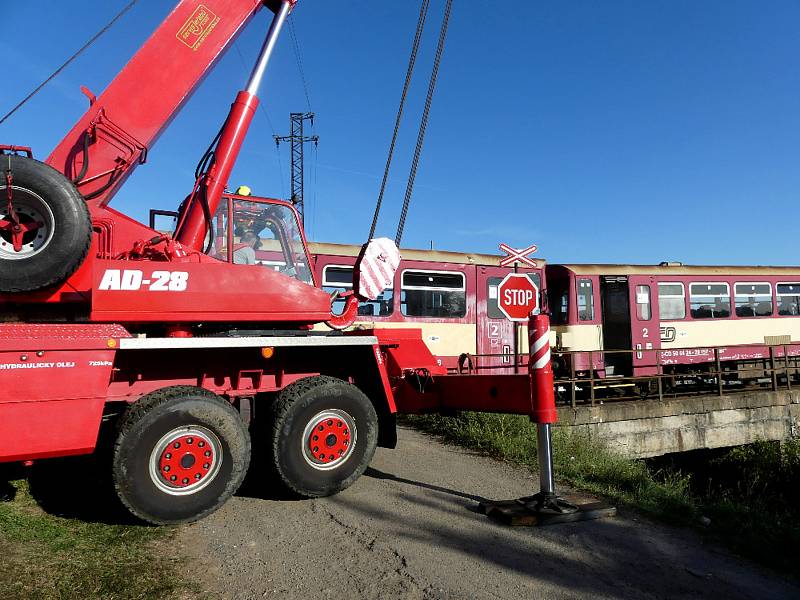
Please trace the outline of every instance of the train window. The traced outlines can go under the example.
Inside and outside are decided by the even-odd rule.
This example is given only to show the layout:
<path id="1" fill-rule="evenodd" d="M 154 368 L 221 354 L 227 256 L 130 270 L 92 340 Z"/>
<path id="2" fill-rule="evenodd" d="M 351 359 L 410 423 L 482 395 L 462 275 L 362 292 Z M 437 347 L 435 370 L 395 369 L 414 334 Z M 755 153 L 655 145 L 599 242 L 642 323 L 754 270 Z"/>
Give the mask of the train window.
<path id="1" fill-rule="evenodd" d="M 677 282 L 669 283 L 658 283 L 658 301 L 660 317 L 661 320 L 683 319 L 686 317 L 685 298 L 685 289 L 683 283 Z"/>
<path id="2" fill-rule="evenodd" d="M 505 315 L 500 310 L 498 306 L 499 295 L 498 292 L 499 285 L 504 278 L 498 277 L 492 277 L 487 279 L 487 314 L 488 318 L 497 319 L 506 319 Z M 541 291 L 541 281 L 539 273 L 527 273 L 528 277 Z"/>
<path id="3" fill-rule="evenodd" d="M 578 279 L 577 298 L 577 303 L 579 320 L 584 321 L 590 321 L 594 319 L 594 311 L 593 290 L 592 281 L 589 279 Z"/>
<path id="4" fill-rule="evenodd" d="M 773 315 L 772 288 L 770 283 L 736 283 L 734 287 L 735 289 L 735 311 L 737 316 L 742 317 L 767 316 Z"/>
<path id="5" fill-rule="evenodd" d="M 353 273 L 353 267 L 349 266 L 326 265 L 323 270 L 323 279 L 322 284 L 323 290 L 331 294 L 335 291 L 342 292 L 352 289 Z M 375 301 L 359 302 L 358 316 L 387 316 L 393 313 L 393 289 L 386 288 Z M 338 315 L 344 311 L 345 303 L 344 299 L 337 299 L 332 306 L 333 313 Z"/>
<path id="6" fill-rule="evenodd" d="M 635 290 L 636 296 L 636 311 L 638 320 L 643 321 L 649 321 L 651 318 L 651 300 L 650 285 L 637 285 Z"/>
<path id="7" fill-rule="evenodd" d="M 793 316 L 800 315 L 800 283 L 778 283 L 776 289 L 777 293 L 778 315 L 791 315 Z"/>
<path id="8" fill-rule="evenodd" d="M 561 287 L 567 285 L 567 281 L 558 281 L 548 280 L 548 303 L 551 314 L 551 322 L 555 325 L 568 323 L 568 287 Z"/>
<path id="9" fill-rule="evenodd" d="M 728 283 L 718 282 L 713 283 L 690 283 L 690 304 L 692 317 L 697 319 L 720 318 L 725 318 L 730 316 L 730 289 Z"/>
<path id="10" fill-rule="evenodd" d="M 463 273 L 455 272 L 434 272 L 405 270 L 402 275 L 401 304 L 401 311 L 404 316 L 439 318 L 460 318 L 466 316 L 466 292 L 465 277 Z"/>

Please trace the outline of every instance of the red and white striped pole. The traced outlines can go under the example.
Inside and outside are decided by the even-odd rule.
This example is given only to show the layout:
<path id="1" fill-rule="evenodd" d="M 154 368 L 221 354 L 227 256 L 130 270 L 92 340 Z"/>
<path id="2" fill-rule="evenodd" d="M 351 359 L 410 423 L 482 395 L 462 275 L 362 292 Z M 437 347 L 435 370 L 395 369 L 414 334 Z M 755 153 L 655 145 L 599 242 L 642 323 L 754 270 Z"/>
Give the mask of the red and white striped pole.
<path id="1" fill-rule="evenodd" d="M 539 424 L 552 424 L 557 422 L 557 413 L 555 405 L 554 380 L 551 363 L 550 342 L 550 320 L 547 314 L 532 314 L 529 321 L 529 371 L 531 379 L 531 386 L 532 420 Z"/>
<path id="2" fill-rule="evenodd" d="M 531 314 L 529 322 L 529 368 L 531 396 L 531 420 L 537 424 L 537 440 L 540 483 L 539 504 L 549 504 L 548 500 L 555 498 L 555 490 L 553 468 L 551 425 L 557 422 L 557 413 L 555 405 L 554 382 L 551 364 L 550 345 L 550 320 L 547 314 Z"/>
<path id="3" fill-rule="evenodd" d="M 553 468 L 552 435 L 551 426 L 558 421 L 555 403 L 554 378 L 551 365 L 550 346 L 550 323 L 549 316 L 545 314 L 531 314 L 529 322 L 529 366 L 531 397 L 531 420 L 537 424 L 537 444 L 540 479 L 540 492 L 526 499 L 524 504 L 528 509 L 543 515 L 571 514 L 580 511 L 578 507 L 556 496 Z"/>

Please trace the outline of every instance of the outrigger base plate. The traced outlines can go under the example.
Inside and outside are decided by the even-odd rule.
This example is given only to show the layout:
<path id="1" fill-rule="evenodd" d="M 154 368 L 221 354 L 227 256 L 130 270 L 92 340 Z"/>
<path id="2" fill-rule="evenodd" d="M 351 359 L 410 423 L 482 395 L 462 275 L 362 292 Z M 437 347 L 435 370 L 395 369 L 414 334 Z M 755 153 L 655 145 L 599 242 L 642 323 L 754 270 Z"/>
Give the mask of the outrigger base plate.
<path id="1" fill-rule="evenodd" d="M 512 500 L 480 502 L 479 509 L 481 513 L 506 525 L 513 526 L 538 526 L 598 519 L 615 516 L 617 511 L 615 507 L 599 502 L 575 505 L 553 494 L 546 494 L 540 493 L 535 495 Z"/>

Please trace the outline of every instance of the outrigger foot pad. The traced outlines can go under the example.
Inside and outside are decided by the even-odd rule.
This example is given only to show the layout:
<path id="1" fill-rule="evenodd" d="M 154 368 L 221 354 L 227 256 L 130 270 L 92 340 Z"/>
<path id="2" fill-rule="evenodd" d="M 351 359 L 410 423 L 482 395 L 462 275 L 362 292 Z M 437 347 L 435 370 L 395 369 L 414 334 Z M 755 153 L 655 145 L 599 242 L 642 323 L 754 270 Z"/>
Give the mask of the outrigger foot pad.
<path id="1" fill-rule="evenodd" d="M 506 525 L 513 526 L 536 526 L 598 519 L 616 515 L 616 508 L 599 502 L 577 505 L 571 503 L 553 494 L 541 493 L 513 500 L 497 501 L 487 501 L 480 503 L 479 510 L 485 515 Z"/>
<path id="2" fill-rule="evenodd" d="M 526 497 L 515 500 L 530 511 L 544 515 L 552 515 L 571 514 L 579 511 L 579 507 L 563 499 L 552 493 L 540 492 L 532 496 Z"/>

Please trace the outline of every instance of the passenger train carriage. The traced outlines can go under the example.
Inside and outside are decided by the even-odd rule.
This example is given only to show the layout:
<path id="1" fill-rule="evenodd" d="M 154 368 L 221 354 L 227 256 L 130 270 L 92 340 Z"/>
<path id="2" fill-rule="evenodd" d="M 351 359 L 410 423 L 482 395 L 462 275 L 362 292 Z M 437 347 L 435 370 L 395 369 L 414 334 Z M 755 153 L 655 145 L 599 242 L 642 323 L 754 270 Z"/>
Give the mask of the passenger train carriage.
<path id="1" fill-rule="evenodd" d="M 770 374 L 768 361 L 782 360 L 796 371 L 800 348 L 800 267 L 772 267 L 685 266 L 677 262 L 654 265 L 547 265 L 540 260 L 539 269 L 522 269 L 543 291 L 543 304 L 551 314 L 553 363 L 556 379 L 611 379 L 671 375 L 696 376 L 713 372 L 718 360 L 726 384 L 762 379 Z M 392 288 L 385 290 L 376 300 L 361 303 L 356 326 L 421 328 L 427 345 L 443 366 L 453 369 L 470 368 L 478 372 L 513 373 L 527 365 L 527 328 L 517 327 L 505 319 L 498 307 L 498 284 L 512 269 L 498 267 L 501 256 L 428 250 L 405 250 Z M 313 264 L 305 277 L 311 277 L 328 292 L 344 292 L 352 287 L 352 270 L 361 247 L 352 245 L 309 243 Z M 282 254 L 269 250 L 269 239 L 257 252 L 258 261 L 278 269 L 286 262 Z"/>
<path id="2" fill-rule="evenodd" d="M 421 328 L 427 345 L 443 366 L 457 369 L 460 356 L 468 354 L 472 367 L 495 373 L 514 372 L 514 355 L 527 354 L 527 335 L 523 328 L 516 327 L 503 316 L 498 307 L 498 285 L 512 269 L 499 267 L 500 256 L 439 251 L 403 249 L 400 267 L 396 274 L 393 288 L 385 290 L 377 300 L 360 304 L 357 326 Z M 353 265 L 361 247 L 348 245 L 311 243 L 308 248 L 315 262 L 314 269 L 317 279 L 325 290 L 330 292 L 343 291 L 352 288 Z M 539 261 L 539 269 L 522 269 L 541 290 L 544 261 Z"/>
<path id="3" fill-rule="evenodd" d="M 729 383 L 740 379 L 758 377 L 758 367 L 763 367 L 762 378 L 767 372 L 765 361 L 800 355 L 800 346 L 791 344 L 800 340 L 800 267 L 753 267 L 687 266 L 671 262 L 655 266 L 639 265 L 547 265 L 547 291 L 556 350 L 565 351 L 555 366 L 562 376 L 568 371 L 579 375 L 590 373 L 602 378 L 654 375 L 658 373 L 701 373 L 718 359 Z"/>

